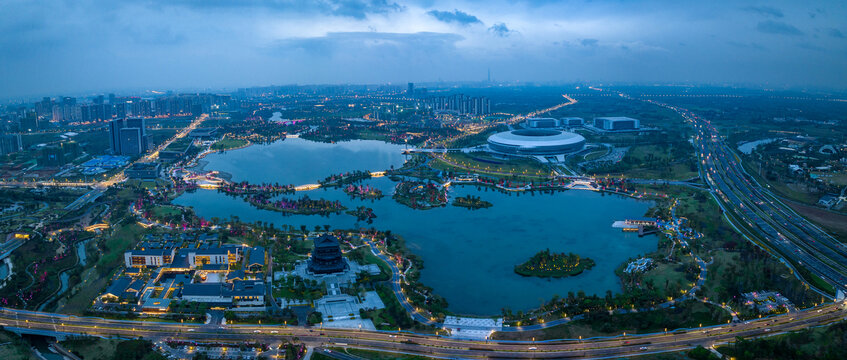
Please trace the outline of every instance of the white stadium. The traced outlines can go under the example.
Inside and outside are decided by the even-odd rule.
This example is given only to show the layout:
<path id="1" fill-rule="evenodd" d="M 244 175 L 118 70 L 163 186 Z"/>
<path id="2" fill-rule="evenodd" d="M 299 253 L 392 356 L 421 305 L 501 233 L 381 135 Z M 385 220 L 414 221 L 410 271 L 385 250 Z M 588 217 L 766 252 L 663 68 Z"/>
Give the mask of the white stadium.
<path id="1" fill-rule="evenodd" d="M 524 129 L 497 133 L 492 135 L 488 139 L 488 146 L 491 151 L 497 153 L 513 155 L 556 155 L 570 153 L 582 150 L 585 144 L 585 138 L 579 134 L 551 129 Z"/>

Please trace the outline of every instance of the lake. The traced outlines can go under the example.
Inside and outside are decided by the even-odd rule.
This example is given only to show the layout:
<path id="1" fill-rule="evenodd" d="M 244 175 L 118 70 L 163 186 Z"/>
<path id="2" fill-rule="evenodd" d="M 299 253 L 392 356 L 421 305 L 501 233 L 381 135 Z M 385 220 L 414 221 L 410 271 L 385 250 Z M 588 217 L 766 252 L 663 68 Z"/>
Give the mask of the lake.
<path id="1" fill-rule="evenodd" d="M 244 148 L 230 151 L 213 153 L 206 156 L 204 169 L 221 171 L 231 175 L 234 182 L 247 181 L 253 183 L 265 182 L 298 185 L 314 183 L 331 175 L 358 170 L 379 171 L 386 170 L 392 166 L 401 167 L 406 158 L 402 153 L 403 145 L 390 144 L 373 140 L 356 140 L 331 144 L 310 141 L 298 138 L 287 138 L 270 144 L 257 144 Z"/>
<path id="2" fill-rule="evenodd" d="M 193 207 L 198 215 L 208 219 L 213 217 L 226 218 L 235 215 L 245 222 L 263 221 L 280 225 L 307 226 L 328 225 L 336 229 L 371 227 L 392 232 L 405 238 L 408 248 L 423 260 L 424 268 L 421 272 L 421 281 L 447 300 L 452 312 L 471 315 L 498 315 L 505 306 L 515 311 L 535 308 L 555 295 L 566 296 L 569 291 L 603 295 L 608 290 L 618 293 L 621 285 L 613 270 L 629 258 L 656 250 L 657 241 L 655 236 L 640 237 L 610 227 L 615 220 L 643 216 L 652 203 L 615 195 L 575 190 L 547 194 L 535 193 L 505 193 L 484 187 L 456 186 L 450 188 L 449 197 L 473 195 L 494 203 L 491 208 L 474 210 L 451 206 L 426 210 L 414 210 L 396 202 L 390 197 L 395 183 L 385 177 L 366 180 L 367 184 L 382 189 L 386 196 L 376 201 L 351 199 L 339 189 L 319 189 L 288 196 L 297 197 L 307 194 L 311 197 L 339 200 L 349 208 L 364 205 L 373 208 L 377 216 L 373 224 L 357 223 L 355 217 L 345 214 L 325 216 L 289 215 L 254 208 L 244 201 L 209 190 L 200 190 L 180 196 L 173 203 Z M 270 145 L 260 145 L 216 155 L 213 169 L 227 171 L 236 179 L 254 182 L 307 183 L 339 171 L 381 169 L 402 164 L 401 147 L 376 141 L 329 144 L 320 144 L 298 139 L 289 139 Z M 546 248 L 558 252 L 572 252 L 595 260 L 596 267 L 577 276 L 559 279 L 526 278 L 514 273 L 514 266 L 525 261 L 537 252 Z M 374 158 L 358 158 L 362 154 L 379 154 Z M 253 160 L 248 153 L 263 157 L 264 161 Z M 309 162 L 292 154 L 307 156 L 316 162 Z"/>

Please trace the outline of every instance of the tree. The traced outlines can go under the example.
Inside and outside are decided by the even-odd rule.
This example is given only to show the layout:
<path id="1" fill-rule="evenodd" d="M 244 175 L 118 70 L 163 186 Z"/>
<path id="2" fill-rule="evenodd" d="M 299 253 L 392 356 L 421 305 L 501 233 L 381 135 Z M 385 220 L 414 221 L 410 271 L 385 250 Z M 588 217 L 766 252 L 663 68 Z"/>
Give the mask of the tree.
<path id="1" fill-rule="evenodd" d="M 704 348 L 702 345 L 698 345 L 697 347 L 689 351 L 687 354 L 688 357 L 695 360 L 718 360 L 719 358 L 709 350 Z"/>
<path id="2" fill-rule="evenodd" d="M 137 339 L 139 340 L 129 340 L 118 343 L 113 359 L 116 360 L 154 360 L 165 359 L 165 357 L 154 351 L 152 342 L 145 340 Z"/>

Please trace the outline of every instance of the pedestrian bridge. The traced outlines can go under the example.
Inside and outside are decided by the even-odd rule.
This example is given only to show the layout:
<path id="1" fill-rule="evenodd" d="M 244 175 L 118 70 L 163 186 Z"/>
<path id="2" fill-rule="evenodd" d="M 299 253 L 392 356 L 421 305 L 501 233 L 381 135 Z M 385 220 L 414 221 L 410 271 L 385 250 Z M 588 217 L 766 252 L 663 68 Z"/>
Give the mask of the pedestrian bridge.
<path id="1" fill-rule="evenodd" d="M 600 191 L 600 188 L 594 183 L 590 181 L 586 180 L 573 180 L 572 182 L 568 183 L 565 187 L 569 189 L 583 190 Z"/>

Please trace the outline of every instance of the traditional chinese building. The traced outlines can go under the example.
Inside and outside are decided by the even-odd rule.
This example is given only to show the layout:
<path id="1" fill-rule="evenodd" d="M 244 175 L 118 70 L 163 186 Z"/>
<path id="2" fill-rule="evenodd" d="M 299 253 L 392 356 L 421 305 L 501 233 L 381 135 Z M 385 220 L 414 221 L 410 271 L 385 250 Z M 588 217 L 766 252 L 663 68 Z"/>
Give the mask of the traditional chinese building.
<path id="1" fill-rule="evenodd" d="M 338 240 L 335 236 L 325 234 L 316 239 L 314 243 L 314 248 L 308 263 L 308 271 L 315 274 L 327 274 L 341 272 L 347 269 L 347 264 L 343 259 Z"/>

